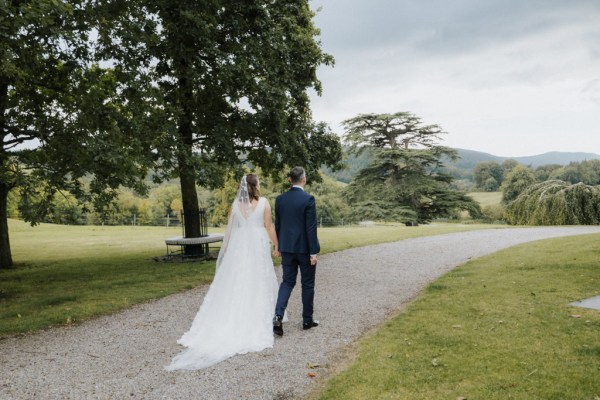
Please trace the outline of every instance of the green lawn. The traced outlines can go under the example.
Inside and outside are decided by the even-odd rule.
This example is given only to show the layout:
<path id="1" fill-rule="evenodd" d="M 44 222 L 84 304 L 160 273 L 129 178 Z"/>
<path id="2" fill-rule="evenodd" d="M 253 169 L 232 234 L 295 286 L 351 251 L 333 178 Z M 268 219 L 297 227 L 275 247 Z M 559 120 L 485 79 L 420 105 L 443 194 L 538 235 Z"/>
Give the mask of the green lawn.
<path id="1" fill-rule="evenodd" d="M 17 268 L 0 271 L 0 335 L 26 332 L 54 325 L 69 324 L 126 308 L 134 304 L 161 297 L 211 282 L 214 272 L 214 261 L 183 263 L 156 263 L 152 257 L 166 254 L 164 239 L 182 234 L 180 228 L 151 227 L 115 227 L 65 226 L 48 224 L 32 227 L 20 221 L 9 220 L 13 257 Z M 347 248 L 413 237 L 493 227 L 489 225 L 440 224 L 414 227 L 390 224 L 367 227 L 353 226 L 320 229 L 319 234 L 322 245 L 322 254 Z"/>
<path id="2" fill-rule="evenodd" d="M 16 268 L 0 271 L 0 335 L 34 330 L 52 325 L 78 322 L 99 315 L 119 310 L 134 304 L 190 288 L 210 281 L 214 273 L 214 263 L 156 263 L 152 257 L 166 254 L 164 239 L 171 236 L 182 235 L 179 228 L 65 226 L 46 224 L 33 228 L 19 221 L 10 221 L 11 244 Z"/>
<path id="3" fill-rule="evenodd" d="M 472 192 L 467 194 L 479 203 L 482 208 L 488 206 L 495 206 L 500 205 L 502 197 L 502 192 Z"/>
<path id="4" fill-rule="evenodd" d="M 568 303 L 600 294 L 600 234 L 541 241 L 517 246 L 465 264 L 434 282 L 400 314 L 385 323 L 372 334 L 359 341 L 344 370 L 324 383 L 324 387 L 316 396 L 321 399 L 545 399 L 582 399 L 595 400 L 600 398 L 600 311 L 573 307 Z"/>

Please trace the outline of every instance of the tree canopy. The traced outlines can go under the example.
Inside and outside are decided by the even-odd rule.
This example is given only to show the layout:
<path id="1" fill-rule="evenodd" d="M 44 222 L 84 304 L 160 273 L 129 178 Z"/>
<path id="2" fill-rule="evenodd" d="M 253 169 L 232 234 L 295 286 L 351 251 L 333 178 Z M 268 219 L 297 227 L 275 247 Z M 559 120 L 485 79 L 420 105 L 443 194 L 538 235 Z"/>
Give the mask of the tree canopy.
<path id="1" fill-rule="evenodd" d="M 600 189 L 596 186 L 587 185 L 582 183 L 573 184 L 557 180 L 551 180 L 533 185 L 526 189 L 513 201 L 507 205 L 505 215 L 507 222 L 520 225 L 595 225 L 600 223 Z"/>
<path id="2" fill-rule="evenodd" d="M 496 191 L 500 186 L 503 180 L 504 174 L 504 170 L 501 165 L 496 162 L 481 162 L 476 164 L 473 173 L 473 177 L 477 188 L 487 191 Z"/>
<path id="3" fill-rule="evenodd" d="M 345 134 L 344 139 L 351 147 L 351 151 L 359 152 L 368 147 L 391 149 L 402 147 L 406 149 L 420 146 L 424 148 L 439 147 L 437 143 L 445 132 L 437 125 L 424 125 L 419 117 L 409 112 L 399 112 L 391 114 L 362 114 L 344 121 Z M 455 152 L 449 152 L 448 155 L 455 159 Z"/>
<path id="4" fill-rule="evenodd" d="M 517 165 L 507 174 L 501 187 L 502 193 L 502 202 L 506 204 L 516 199 L 522 192 L 536 183 L 535 175 L 531 169 L 522 165 Z"/>
<path id="5" fill-rule="evenodd" d="M 356 212 L 378 219 L 424 222 L 428 222 L 435 218 L 452 216 L 457 210 L 466 210 L 477 216 L 480 212 L 479 205 L 464 193 L 451 189 L 452 176 L 441 172 L 443 165 L 442 159 L 456 159 L 456 151 L 438 144 L 443 132 L 438 125 L 424 125 L 418 117 L 408 112 L 401 112 L 393 114 L 364 114 L 345 121 L 346 134 L 344 138 L 354 152 L 361 152 L 367 148 L 376 149 L 374 158 L 368 167 L 364 168 L 347 188 L 346 193 Z"/>
<path id="6" fill-rule="evenodd" d="M 157 180 L 180 177 L 183 207 L 187 211 L 186 232 L 190 237 L 199 234 L 199 220 L 189 217 L 199 212 L 196 184 L 214 188 L 222 184 L 229 168 L 239 173 L 247 163 L 262 167 L 267 174 L 296 164 L 305 166 L 313 180 L 322 164 L 336 168 L 341 158 L 341 143 L 325 124 L 312 122 L 307 90 L 322 91 L 316 75 L 317 66 L 333 64 L 333 58 L 321 50 L 307 0 L 242 2 L 227 0 L 207 2 L 195 0 L 112 0 L 59 2 L 43 0 L 32 2 L 3 2 L 0 6 L 1 61 L 0 76 L 0 133 L 3 139 L 0 154 L 0 248 L 2 267 L 12 264 L 6 221 L 8 194 L 18 187 L 22 217 L 33 222 L 48 214 L 57 191 L 65 191 L 65 197 L 93 203 L 98 209 L 109 207 L 118 187 L 125 186 L 144 192 L 144 178 L 151 167 Z"/>
<path id="7" fill-rule="evenodd" d="M 0 135 L 3 143 L 0 149 L 0 268 L 10 266 L 12 262 L 7 223 L 7 198 L 12 189 L 19 192 L 21 217 L 35 224 L 49 212 L 56 193 L 63 191 L 78 200 L 101 209 L 113 199 L 119 186 L 129 186 L 144 191 L 139 178 L 145 176 L 148 165 L 145 154 L 148 150 L 143 139 L 143 130 L 139 130 L 136 138 L 122 133 L 131 122 L 132 110 L 121 99 L 114 73 L 93 64 L 90 37 L 94 24 L 89 2 L 83 1 L 60 2 L 47 0 L 33 2 L 13 1 L 0 3 Z"/>
<path id="8" fill-rule="evenodd" d="M 145 93 L 138 97 L 140 107 L 158 123 L 147 133 L 153 136 L 162 176 L 179 177 L 181 183 L 183 208 L 192 214 L 198 213 L 195 183 L 213 188 L 221 185 L 228 169 L 233 169 L 239 174 L 246 163 L 261 167 L 266 174 L 294 165 L 304 165 L 313 179 L 318 179 L 317 171 L 323 163 L 335 167 L 341 158 L 341 146 L 337 137 L 325 125 L 312 122 L 307 90 L 311 88 L 320 93 L 321 85 L 316 76 L 317 66 L 333 64 L 333 58 L 321 50 L 307 0 L 264 0 L 249 2 L 222 0 L 208 2 L 193 0 L 132 0 L 124 2 L 104 2 L 99 13 L 112 15 L 99 31 L 99 55 L 114 62 L 122 89 Z M 200 232 L 195 220 L 186 218 L 186 234 L 193 237 Z"/>
<path id="9" fill-rule="evenodd" d="M 573 184 L 581 182 L 590 185 L 600 185 L 600 160 L 592 159 L 594 160 L 590 160 L 579 162 L 572 162 L 565 166 L 560 166 L 557 168 L 553 168 L 548 175 L 550 179 L 567 181 Z"/>

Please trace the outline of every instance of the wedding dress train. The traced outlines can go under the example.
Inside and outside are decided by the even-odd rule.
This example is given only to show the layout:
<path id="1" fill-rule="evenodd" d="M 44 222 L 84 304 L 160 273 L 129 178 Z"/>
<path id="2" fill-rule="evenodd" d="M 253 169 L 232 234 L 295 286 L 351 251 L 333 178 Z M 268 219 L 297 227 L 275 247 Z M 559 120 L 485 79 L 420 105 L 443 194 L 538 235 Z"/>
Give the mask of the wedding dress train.
<path id="1" fill-rule="evenodd" d="M 266 198 L 260 198 L 254 210 L 242 210 L 238 203 L 234 203 L 228 229 L 230 232 L 228 240 L 222 245 L 227 247 L 216 271 L 214 279 L 195 318 L 189 331 L 177 341 L 188 348 L 173 359 L 167 370 L 205 368 L 238 354 L 262 350 L 273 346 L 272 320 L 277 294 L 278 286 L 270 253 L 269 237 L 264 227 L 264 213 Z"/>

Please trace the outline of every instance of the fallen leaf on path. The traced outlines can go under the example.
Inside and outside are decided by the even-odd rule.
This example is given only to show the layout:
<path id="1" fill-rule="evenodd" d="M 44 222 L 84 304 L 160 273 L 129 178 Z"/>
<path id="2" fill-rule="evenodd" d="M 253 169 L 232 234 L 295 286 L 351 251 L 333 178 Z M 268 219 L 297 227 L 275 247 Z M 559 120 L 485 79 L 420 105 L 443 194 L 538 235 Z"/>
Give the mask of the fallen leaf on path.
<path id="1" fill-rule="evenodd" d="M 313 378 L 317 376 L 317 374 L 313 372 L 310 372 L 306 375 L 309 375 L 307 376 Z"/>

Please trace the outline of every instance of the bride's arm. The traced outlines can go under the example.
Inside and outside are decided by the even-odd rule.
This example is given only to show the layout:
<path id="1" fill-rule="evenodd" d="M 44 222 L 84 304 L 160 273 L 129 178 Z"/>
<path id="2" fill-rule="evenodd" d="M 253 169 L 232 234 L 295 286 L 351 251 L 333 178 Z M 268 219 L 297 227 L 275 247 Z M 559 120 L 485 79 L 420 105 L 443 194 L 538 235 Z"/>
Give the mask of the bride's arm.
<path id="1" fill-rule="evenodd" d="M 270 238 L 270 239 L 274 246 L 274 251 L 278 253 L 278 241 L 272 220 L 271 208 L 267 199 L 266 201 L 264 212 L 264 225 Z"/>

